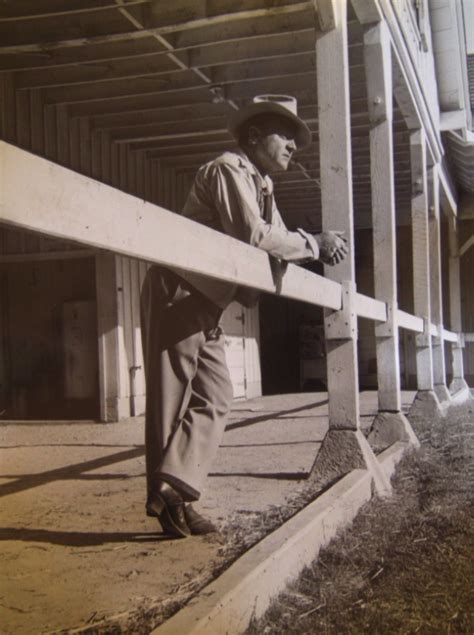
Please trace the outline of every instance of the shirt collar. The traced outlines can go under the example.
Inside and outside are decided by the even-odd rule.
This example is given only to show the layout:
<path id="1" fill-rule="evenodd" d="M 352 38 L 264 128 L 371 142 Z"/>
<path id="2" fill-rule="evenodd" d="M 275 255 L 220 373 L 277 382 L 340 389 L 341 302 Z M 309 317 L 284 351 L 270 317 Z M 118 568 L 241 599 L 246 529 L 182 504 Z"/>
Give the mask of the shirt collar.
<path id="1" fill-rule="evenodd" d="M 241 166 L 247 169 L 249 173 L 253 176 L 257 176 L 261 182 L 262 188 L 267 194 L 273 194 L 274 185 L 272 180 L 269 175 L 263 176 L 261 174 L 255 165 L 251 161 L 245 152 L 239 147 L 235 152 L 239 157 L 241 162 Z"/>

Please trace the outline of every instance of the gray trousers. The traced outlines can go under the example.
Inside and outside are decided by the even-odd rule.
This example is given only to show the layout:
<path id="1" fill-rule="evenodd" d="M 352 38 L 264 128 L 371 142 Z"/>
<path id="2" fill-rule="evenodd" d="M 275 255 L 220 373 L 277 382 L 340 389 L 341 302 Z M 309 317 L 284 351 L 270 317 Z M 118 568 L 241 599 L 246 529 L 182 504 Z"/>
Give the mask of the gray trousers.
<path id="1" fill-rule="evenodd" d="M 202 484 L 209 471 L 223 434 L 232 398 L 232 386 L 225 358 L 223 333 L 218 324 L 222 310 L 178 276 L 171 271 L 154 265 L 148 271 L 141 295 L 141 315 L 146 384 L 146 418 L 145 433 L 147 481 L 148 495 L 155 490 L 159 481 L 165 481 L 177 489 L 188 502 L 200 498 Z"/>

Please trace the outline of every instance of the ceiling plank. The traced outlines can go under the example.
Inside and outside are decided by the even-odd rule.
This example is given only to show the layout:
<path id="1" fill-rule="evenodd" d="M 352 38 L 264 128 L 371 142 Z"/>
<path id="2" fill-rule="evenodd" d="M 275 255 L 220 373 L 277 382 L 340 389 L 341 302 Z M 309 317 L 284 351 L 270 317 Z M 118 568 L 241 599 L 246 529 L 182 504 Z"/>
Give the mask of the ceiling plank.
<path id="1" fill-rule="evenodd" d="M 10 7 L 8 5 L 2 5 L 0 9 L 0 23 L 17 22 L 26 21 L 30 20 L 35 21 L 41 19 L 55 18 L 65 16 L 75 16 L 86 13 L 88 14 L 95 13 L 112 9 L 116 10 L 116 4 L 110 1 L 103 4 L 84 6 L 84 1 L 82 0 L 82 6 L 72 7 L 55 10 L 48 9 L 48 4 L 38 13 L 33 12 L 38 10 L 40 3 L 36 0 L 35 4 L 30 3 L 29 8 L 27 4 L 19 7 L 17 2 Z M 125 0 L 124 6 L 129 7 L 141 5 L 149 5 L 150 0 Z M 21 12 L 17 12 L 19 8 Z"/>
<path id="2" fill-rule="evenodd" d="M 128 79 L 167 72 L 166 56 L 169 51 L 157 42 L 157 52 L 100 64 L 81 64 L 72 66 L 37 69 L 33 71 L 16 72 L 16 88 L 40 88 L 111 81 L 117 79 Z M 299 34 L 297 39 L 293 34 L 264 39 L 259 38 L 249 41 L 226 43 L 212 47 L 206 46 L 194 49 L 175 50 L 175 54 L 180 56 L 181 61 L 191 68 L 196 68 L 225 66 L 264 59 L 279 59 L 304 54 L 314 55 L 314 31 L 306 31 Z"/>
<path id="3" fill-rule="evenodd" d="M 208 26 L 226 25 L 232 22 L 237 22 L 290 14 L 295 13 L 300 13 L 309 9 L 313 10 L 312 1 L 307 1 L 295 3 L 280 6 L 249 10 L 238 10 L 231 12 L 194 20 L 183 21 L 142 30 L 102 34 L 97 36 L 71 38 L 48 41 L 36 41 L 31 43 L 15 44 L 0 47 L 0 54 L 11 53 L 42 52 L 55 49 L 80 47 L 92 43 L 116 42 L 125 40 L 146 38 L 155 35 L 164 35 L 191 30 L 198 30 Z M 41 38 L 39 33 L 36 38 Z"/>

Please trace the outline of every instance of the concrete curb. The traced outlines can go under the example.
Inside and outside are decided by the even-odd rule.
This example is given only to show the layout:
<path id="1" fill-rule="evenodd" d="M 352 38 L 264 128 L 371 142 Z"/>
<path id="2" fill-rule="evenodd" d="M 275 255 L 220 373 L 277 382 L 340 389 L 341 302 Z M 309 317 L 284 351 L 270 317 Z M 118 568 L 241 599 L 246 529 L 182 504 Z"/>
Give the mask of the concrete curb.
<path id="1" fill-rule="evenodd" d="M 152 631 L 152 635 L 207 635 L 211 634 L 232 635 L 244 632 L 252 618 L 259 618 L 265 611 L 273 598 L 284 589 L 288 582 L 297 577 L 304 567 L 310 565 L 320 551 L 337 533 L 354 519 L 362 505 L 372 498 L 373 483 L 369 471 L 357 469 L 349 473 L 313 502 L 247 552 L 217 579 L 205 588 L 174 616 Z M 382 470 L 390 479 L 397 464 L 405 452 L 413 446 L 398 441 L 378 456 Z"/>

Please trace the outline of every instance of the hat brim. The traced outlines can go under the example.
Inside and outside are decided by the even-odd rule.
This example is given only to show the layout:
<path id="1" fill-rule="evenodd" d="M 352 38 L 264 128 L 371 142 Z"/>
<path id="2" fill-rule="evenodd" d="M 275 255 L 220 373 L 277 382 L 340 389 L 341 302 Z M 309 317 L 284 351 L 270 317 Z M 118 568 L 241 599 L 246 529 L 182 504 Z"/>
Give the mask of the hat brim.
<path id="1" fill-rule="evenodd" d="M 307 125 L 296 115 L 291 112 L 285 107 L 277 103 L 268 101 L 263 101 L 250 104 L 232 113 L 228 120 L 228 130 L 236 140 L 238 140 L 239 130 L 243 123 L 256 115 L 265 114 L 276 114 L 290 121 L 295 127 L 296 133 L 295 140 L 298 148 L 302 148 L 310 144 L 312 139 L 311 132 Z"/>

